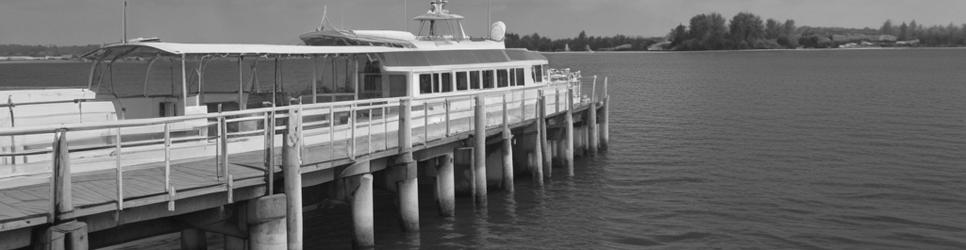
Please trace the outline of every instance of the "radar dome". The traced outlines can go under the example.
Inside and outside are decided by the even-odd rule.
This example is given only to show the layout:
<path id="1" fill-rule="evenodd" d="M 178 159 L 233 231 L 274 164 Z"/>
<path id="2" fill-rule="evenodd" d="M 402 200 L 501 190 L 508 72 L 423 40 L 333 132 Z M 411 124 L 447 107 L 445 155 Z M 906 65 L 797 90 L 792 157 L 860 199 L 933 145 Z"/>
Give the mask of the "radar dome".
<path id="1" fill-rule="evenodd" d="M 490 35 L 490 39 L 497 41 L 503 41 L 505 37 L 506 31 L 506 24 L 501 21 L 497 21 L 491 25 Z"/>

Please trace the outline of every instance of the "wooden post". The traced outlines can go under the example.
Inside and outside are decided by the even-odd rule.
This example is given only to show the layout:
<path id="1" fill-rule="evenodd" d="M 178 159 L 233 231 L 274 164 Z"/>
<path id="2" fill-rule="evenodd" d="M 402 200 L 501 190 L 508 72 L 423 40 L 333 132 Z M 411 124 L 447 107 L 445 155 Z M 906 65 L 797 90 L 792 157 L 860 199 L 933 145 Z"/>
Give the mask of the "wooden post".
<path id="1" fill-rule="evenodd" d="M 397 160 L 397 164 L 401 167 L 404 174 L 402 180 L 398 182 L 398 190 L 400 214 L 403 230 L 409 232 L 414 232 L 419 231 L 419 225 L 417 163 L 413 158 L 412 145 L 412 131 L 411 100 L 405 99 L 400 101 L 399 122 L 399 130 L 397 133 L 399 137 L 399 150 L 400 154 Z"/>
<path id="2" fill-rule="evenodd" d="M 286 134 L 283 138 L 283 158 L 284 186 L 287 199 L 287 219 L 288 249 L 303 249 L 303 243 L 302 186 L 301 179 L 301 140 L 300 136 L 301 132 L 301 113 L 296 109 L 289 110 L 289 116 Z"/>
<path id="3" fill-rule="evenodd" d="M 207 250 L 207 240 L 205 232 L 199 229 L 193 228 L 189 228 L 181 230 L 181 238 L 180 242 L 182 250 Z"/>
<path id="4" fill-rule="evenodd" d="M 587 126 L 589 131 L 587 139 L 588 145 L 588 153 L 590 156 L 594 156 L 597 154 L 599 146 L 599 141 L 598 137 L 599 133 L 597 122 L 597 100 L 595 96 L 591 96 L 590 108 L 588 112 Z"/>
<path id="5" fill-rule="evenodd" d="M 171 185 L 170 184 L 170 179 L 171 157 L 171 149 L 172 143 L 170 129 L 170 124 L 165 122 L 163 126 L 164 140 L 164 159 L 165 157 L 164 166 L 164 186 L 163 190 L 166 192 L 170 192 Z"/>
<path id="6" fill-rule="evenodd" d="M 440 160 L 440 164 L 438 169 L 436 182 L 437 192 L 436 194 L 440 215 L 444 217 L 455 217 L 455 182 L 454 159 L 454 154 L 450 153 L 442 156 Z"/>
<path id="7" fill-rule="evenodd" d="M 526 90 L 522 90 L 524 91 L 519 91 L 521 92 L 520 107 L 521 113 L 520 122 L 526 121 Z"/>
<path id="8" fill-rule="evenodd" d="M 552 148 L 548 138 L 549 134 L 548 129 L 549 127 L 547 123 L 546 116 L 547 111 L 546 104 L 546 97 L 541 93 L 539 112 L 538 127 L 539 132 L 538 137 L 541 147 L 537 150 L 541 150 L 542 162 L 541 176 L 548 178 L 552 177 Z"/>
<path id="9" fill-rule="evenodd" d="M 477 207 L 486 207 L 487 201 L 486 197 L 487 193 L 486 159 L 486 108 L 485 97 L 481 95 L 477 95 L 475 98 L 476 102 L 475 109 L 475 129 L 474 133 L 475 147 L 474 152 L 475 152 L 473 169 L 475 178 L 473 188 L 474 200 Z"/>
<path id="10" fill-rule="evenodd" d="M 115 160 L 116 182 L 116 196 L 117 208 L 118 212 L 124 209 L 124 202 L 123 179 L 123 172 L 121 159 L 122 153 L 122 142 L 121 129 L 117 127 L 115 137 L 115 152 L 116 156 Z"/>
<path id="11" fill-rule="evenodd" d="M 228 198 L 227 202 L 232 204 L 233 200 L 232 193 L 232 182 L 231 175 L 229 170 L 228 155 L 229 152 L 227 147 L 228 143 L 228 134 L 226 117 L 219 117 L 218 121 L 220 125 L 220 131 L 218 132 L 220 140 L 220 150 L 221 148 L 220 157 L 220 164 L 221 172 L 223 173 L 225 178 L 226 190 Z"/>
<path id="12" fill-rule="evenodd" d="M 450 118 L 451 120 L 451 115 L 450 113 L 451 107 L 449 99 L 447 98 L 448 99 L 444 99 L 445 111 L 444 109 L 445 115 L 445 136 L 443 137 L 449 137 L 451 133 L 451 123 Z"/>
<path id="13" fill-rule="evenodd" d="M 568 176 L 573 176 L 574 160 L 574 141 L 573 108 L 573 88 L 568 87 L 566 100 L 567 100 L 565 119 L 565 153 L 564 158 L 568 174 Z"/>
<path id="14" fill-rule="evenodd" d="M 550 157 L 544 155 L 545 148 L 547 147 L 545 139 L 544 141 L 546 131 L 544 126 L 545 120 L 545 103 L 546 99 L 543 94 L 543 90 L 539 90 L 539 98 L 536 105 L 537 118 L 536 121 L 537 134 L 535 137 L 535 147 L 533 151 L 534 157 L 534 166 L 530 169 L 533 181 L 539 186 L 543 186 L 543 179 L 544 157 Z"/>
<path id="15" fill-rule="evenodd" d="M 244 86 L 243 63 L 243 57 L 239 56 L 237 64 L 238 68 L 238 77 L 239 75 L 238 84 L 237 101 L 239 106 L 239 110 L 244 110 L 248 107 L 246 107 L 246 103 L 244 101 Z M 241 127 L 241 125 L 238 126 Z"/>
<path id="16" fill-rule="evenodd" d="M 502 185 L 504 189 L 509 192 L 514 192 L 513 154 L 512 144 L 513 136 L 509 127 L 508 112 L 506 99 L 506 95 L 504 95 L 503 104 L 503 129 L 502 133 L 503 137 L 502 153 L 503 159 L 503 172 Z"/>
<path id="17" fill-rule="evenodd" d="M 374 246 L 374 232 L 373 177 L 371 174 L 366 174 L 360 177 L 359 186 L 354 192 L 352 198 L 352 213 L 354 238 L 353 243 L 357 248 L 370 248 Z"/>
<path id="18" fill-rule="evenodd" d="M 282 249 L 287 249 L 286 226 L 286 194 L 274 194 L 248 201 L 247 214 L 247 218 L 249 238 L 249 250 L 255 250 Z"/>
<path id="19" fill-rule="evenodd" d="M 555 113 L 559 113 L 561 109 L 560 106 L 560 88 L 558 87 L 554 87 L 555 93 Z"/>
<path id="20" fill-rule="evenodd" d="M 54 188 L 52 189 L 53 193 L 52 199 L 53 203 L 54 218 L 50 218 L 56 221 L 60 221 L 62 217 L 69 215 L 73 212 L 72 195 L 72 183 L 70 158 L 67 137 L 67 133 L 65 130 L 57 131 L 53 148 L 53 182 Z"/>
<path id="21" fill-rule="evenodd" d="M 608 82 L 608 78 L 606 77 L 604 78 L 603 93 L 603 109 L 601 128 L 601 140 L 600 142 L 602 150 L 607 150 L 609 142 L 609 105 Z"/>
<path id="22" fill-rule="evenodd" d="M 399 117 L 398 122 L 399 130 L 397 131 L 398 141 L 399 154 L 405 154 L 411 150 L 412 135 L 411 100 L 407 99 L 400 100 Z"/>
<path id="23" fill-rule="evenodd" d="M 352 103 L 350 106 L 349 116 L 350 136 L 350 140 L 349 158 L 354 160 L 356 157 L 356 142 L 357 144 L 356 135 L 356 114 L 357 116 L 356 109 L 356 103 Z"/>
<path id="24" fill-rule="evenodd" d="M 264 140 L 265 144 L 264 161 L 266 172 L 266 181 L 267 191 L 266 195 L 270 195 L 274 194 L 274 148 L 275 126 L 274 110 L 272 111 L 266 112 L 265 123 L 265 138 Z"/>

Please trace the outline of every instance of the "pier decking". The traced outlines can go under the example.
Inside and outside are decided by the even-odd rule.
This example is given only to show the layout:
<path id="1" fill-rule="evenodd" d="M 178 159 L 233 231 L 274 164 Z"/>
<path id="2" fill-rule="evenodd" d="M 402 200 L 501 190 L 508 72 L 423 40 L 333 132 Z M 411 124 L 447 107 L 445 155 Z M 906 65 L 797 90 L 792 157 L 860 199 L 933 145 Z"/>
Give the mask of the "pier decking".
<path id="1" fill-rule="evenodd" d="M 191 240 L 191 233 L 210 231 L 238 239 L 226 243 L 226 248 L 236 243 L 254 249 L 301 245 L 301 198 L 320 194 L 302 195 L 302 188 L 322 185 L 330 190 L 333 198 L 345 200 L 361 211 L 354 214 L 357 245 L 371 245 L 372 184 L 400 193 L 400 214 L 406 230 L 418 230 L 418 214 L 410 214 L 415 187 L 406 186 L 419 177 L 436 177 L 440 207 L 452 206 L 454 189 L 468 189 L 478 202 L 485 203 L 486 187 L 499 186 L 512 190 L 514 172 L 530 172 L 539 184 L 551 174 L 549 163 L 558 162 L 572 175 L 574 146 L 593 154 L 608 141 L 606 80 L 598 96 L 595 77 L 590 96 L 572 93 L 581 89 L 580 80 L 556 82 L 522 89 L 432 98 L 394 98 L 311 104 L 215 113 L 205 115 L 0 130 L 0 136 L 49 136 L 51 147 L 1 154 L 0 158 L 47 155 L 53 160 L 22 163 L 16 168 L 34 168 L 19 175 L 0 180 L 0 249 L 42 246 L 54 249 L 58 246 L 102 247 L 147 237 L 169 229 L 152 222 L 175 219 L 183 232 L 183 247 L 203 246 L 204 238 Z M 97 130 L 113 134 L 102 142 L 71 145 L 71 134 Z M 442 165 L 430 170 L 417 170 L 415 162 L 441 158 Z M 453 171 L 453 160 L 459 165 L 471 164 L 469 180 Z M 171 129 L 184 124 L 205 124 L 194 134 Z M 453 152 L 460 148 L 474 148 L 476 156 L 467 159 Z M 503 161 L 490 161 L 488 148 L 502 149 Z M 160 133 L 132 135 L 124 131 L 139 131 L 156 127 Z M 282 228 L 282 236 L 267 232 Z M 282 211 L 270 209 L 281 205 Z"/>

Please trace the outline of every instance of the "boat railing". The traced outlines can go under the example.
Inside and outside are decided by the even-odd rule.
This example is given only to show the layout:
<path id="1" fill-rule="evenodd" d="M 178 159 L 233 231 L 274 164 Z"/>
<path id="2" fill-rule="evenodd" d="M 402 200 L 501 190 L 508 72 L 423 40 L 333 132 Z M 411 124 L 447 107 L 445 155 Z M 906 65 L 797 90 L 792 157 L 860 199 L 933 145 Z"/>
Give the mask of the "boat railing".
<path id="1" fill-rule="evenodd" d="M 308 171 L 324 169 L 399 147 L 397 139 L 402 117 L 408 117 L 413 146 L 426 146 L 435 141 L 463 133 L 473 133 L 476 109 L 482 108 L 487 118 L 483 123 L 488 127 L 527 122 L 538 118 L 540 109 L 549 114 L 566 111 L 568 102 L 578 106 L 583 98 L 568 99 L 567 93 L 579 90 L 582 84 L 580 79 L 569 79 L 528 86 L 438 97 L 406 97 L 371 99 L 261 108 L 184 116 L 0 129 L 0 137 L 32 135 L 50 138 L 49 148 L 0 153 L 0 157 L 14 157 L 26 155 L 50 155 L 51 161 L 29 162 L 17 167 L 35 169 L 22 176 L 34 177 L 35 185 L 49 182 L 52 190 L 59 190 L 50 197 L 52 204 L 51 218 L 73 218 L 81 215 L 68 212 L 77 207 L 102 206 L 106 204 L 72 204 L 70 194 L 70 176 L 95 171 L 115 171 L 116 197 L 106 209 L 122 210 L 126 207 L 148 205 L 143 201 L 127 201 L 124 191 L 125 171 L 163 168 L 163 182 L 152 197 L 166 199 L 170 210 L 174 210 L 177 190 L 192 189 L 202 186 L 221 186 L 230 191 L 237 181 L 262 180 L 268 189 L 273 188 L 274 173 L 280 171 L 279 153 L 286 140 L 297 139 L 302 151 L 302 167 Z M 190 188 L 182 181 L 174 187 L 171 177 L 172 169 L 197 162 L 211 162 L 213 179 Z M 105 131 L 113 136 L 108 145 L 71 146 L 70 134 L 85 131 Z M 206 121 L 205 126 L 213 128 L 214 133 L 187 133 L 172 131 L 172 124 L 198 120 Z M 138 138 L 126 136 L 126 131 L 143 127 L 160 127 L 160 136 Z M 0 188 L 31 183 L 18 179 L 22 183 L 6 182 L 17 173 L 0 173 Z M 232 172 L 240 167 L 261 172 L 256 176 L 234 176 Z M 227 201 L 232 203 L 231 191 Z M 409 114 L 401 117 L 401 111 Z"/>

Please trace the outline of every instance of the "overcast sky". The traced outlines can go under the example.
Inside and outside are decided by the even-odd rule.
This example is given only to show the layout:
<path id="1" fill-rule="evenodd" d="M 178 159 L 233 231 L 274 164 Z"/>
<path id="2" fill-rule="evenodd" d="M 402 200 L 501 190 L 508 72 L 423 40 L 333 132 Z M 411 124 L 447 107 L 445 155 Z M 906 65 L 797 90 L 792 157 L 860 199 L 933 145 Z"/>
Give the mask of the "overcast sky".
<path id="1" fill-rule="evenodd" d="M 609 35 L 620 34 L 650 36 L 663 36 L 675 25 L 687 22 L 690 17 L 698 13 L 718 12 L 729 18 L 740 11 L 752 12 L 765 18 L 794 19 L 799 25 L 857 27 L 879 27 L 884 20 L 892 19 L 897 23 L 914 19 L 923 25 L 966 23 L 966 0 L 492 0 L 492 21 L 505 21 L 511 33 L 538 33 L 556 38 L 571 37 L 584 29 L 591 35 Z M 406 9 L 402 0 L 128 0 L 128 37 L 144 37 L 157 36 L 166 41 L 193 42 L 233 42 L 297 44 L 297 35 L 311 30 L 318 25 L 324 5 L 328 6 L 330 20 L 333 24 L 355 29 L 405 29 L 404 21 L 427 10 L 429 0 L 409 0 Z M 0 0 L 0 44 L 94 44 L 119 41 L 121 36 L 121 0 Z M 487 0 L 450 0 L 449 9 L 466 17 L 465 28 L 470 36 L 481 36 L 486 28 Z M 416 29 L 411 22 L 409 28 Z"/>

